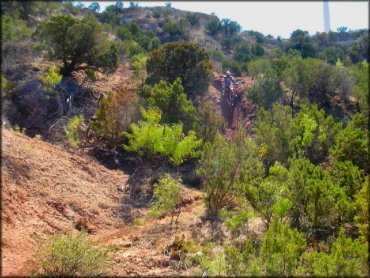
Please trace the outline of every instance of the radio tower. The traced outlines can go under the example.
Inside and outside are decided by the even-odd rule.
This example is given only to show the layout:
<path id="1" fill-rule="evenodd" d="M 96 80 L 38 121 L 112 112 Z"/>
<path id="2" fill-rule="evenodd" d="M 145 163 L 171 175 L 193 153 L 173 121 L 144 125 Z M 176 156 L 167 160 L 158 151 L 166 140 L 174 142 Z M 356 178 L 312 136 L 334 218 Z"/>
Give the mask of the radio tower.
<path id="1" fill-rule="evenodd" d="M 324 24 L 324 32 L 329 33 L 330 31 L 330 22 L 329 9 L 328 0 L 324 0 L 323 3 L 323 8 Z"/>

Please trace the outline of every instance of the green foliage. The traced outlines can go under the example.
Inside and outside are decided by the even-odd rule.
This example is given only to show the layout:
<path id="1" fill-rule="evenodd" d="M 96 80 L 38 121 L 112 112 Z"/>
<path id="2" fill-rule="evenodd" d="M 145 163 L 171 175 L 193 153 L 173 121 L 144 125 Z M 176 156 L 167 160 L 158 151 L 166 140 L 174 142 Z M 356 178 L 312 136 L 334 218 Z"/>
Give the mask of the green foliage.
<path id="1" fill-rule="evenodd" d="M 199 154 L 198 148 L 202 145 L 202 140 L 197 140 L 195 132 L 191 131 L 185 136 L 183 132 L 182 124 L 164 125 L 159 124 L 161 117 L 160 111 L 157 109 L 150 109 L 146 111 L 142 108 L 141 110 L 142 114 L 146 121 L 140 121 L 136 124 L 131 124 L 132 134 L 124 133 L 129 141 L 124 147 L 125 151 L 137 152 L 139 155 L 151 158 L 157 154 L 169 157 L 172 164 L 176 166 L 180 165 L 186 158 L 197 157 Z"/>
<path id="2" fill-rule="evenodd" d="M 349 218 L 353 210 L 353 204 L 345 194 L 345 189 L 341 187 L 331 176 L 329 172 L 320 167 L 310 163 L 308 159 L 303 158 L 301 159 L 291 159 L 287 182 L 289 193 L 288 197 L 291 202 L 292 206 L 289 213 L 291 217 L 293 225 L 301 230 L 312 234 L 317 238 L 327 235 L 337 228 L 336 223 Z"/>
<path id="3" fill-rule="evenodd" d="M 286 184 L 286 180 L 288 175 L 288 170 L 281 165 L 277 162 L 270 168 L 270 175 L 261 182 L 254 184 L 246 184 L 244 187 L 244 192 L 245 196 L 248 201 L 252 206 L 260 215 L 265 222 L 269 225 L 273 218 L 274 217 L 281 219 L 286 216 L 288 210 L 291 206 L 291 202 L 287 199 L 288 189 Z"/>
<path id="4" fill-rule="evenodd" d="M 319 110 L 316 105 L 302 105 L 301 110 L 293 120 L 292 127 L 294 135 L 294 139 L 292 138 L 295 149 L 298 156 L 304 156 L 309 158 L 312 162 L 317 163 L 322 161 L 327 157 L 329 148 L 333 145 L 336 136 L 341 128 L 342 124 L 341 122 L 335 123 L 332 116 L 325 117 L 325 113 L 323 110 Z"/>
<path id="5" fill-rule="evenodd" d="M 53 66 L 49 68 L 48 73 L 40 78 L 41 81 L 44 85 L 45 90 L 49 92 L 51 89 L 55 87 L 55 85 L 56 85 L 61 82 L 62 78 L 62 75 L 59 74 L 60 70 L 58 67 Z"/>
<path id="6" fill-rule="evenodd" d="M 81 233 L 76 236 L 69 234 L 64 234 L 60 233 L 51 237 L 44 248 L 38 252 L 36 262 L 40 267 L 34 271 L 36 275 L 57 276 L 94 276 L 103 274 L 108 265 L 108 251 L 98 247 L 94 247 L 92 242 L 85 233 Z"/>
<path id="7" fill-rule="evenodd" d="M 346 58 L 344 49 L 338 46 L 332 46 L 327 48 L 320 52 L 319 57 L 323 60 L 330 64 L 335 65 L 339 58 L 343 62 Z"/>
<path id="8" fill-rule="evenodd" d="M 226 19 L 222 19 L 220 23 L 223 31 L 226 36 L 231 36 L 241 31 L 241 27 L 238 22 L 230 20 L 231 19 L 224 18 Z"/>
<path id="9" fill-rule="evenodd" d="M 369 169 L 368 161 L 369 155 L 368 144 L 369 144 L 367 124 L 369 119 L 363 114 L 357 113 L 351 120 L 347 127 L 341 130 L 335 138 L 335 141 L 329 152 L 332 158 L 332 159 L 342 161 L 350 160 L 355 165 L 361 169 L 368 173 Z"/>
<path id="10" fill-rule="evenodd" d="M 96 135 L 98 140 L 110 147 L 118 146 L 123 140 L 122 132 L 130 129 L 130 125 L 138 118 L 137 111 L 139 106 L 137 97 L 124 89 L 114 94 L 110 93 L 107 97 L 100 101 L 99 105 L 95 112 L 95 119 L 90 122 L 92 128 Z"/>
<path id="11" fill-rule="evenodd" d="M 180 39 L 181 38 L 186 38 L 185 28 L 184 30 L 183 22 L 181 20 L 178 22 L 173 22 L 169 17 L 164 24 L 163 27 L 163 32 L 169 36 L 171 40 L 172 41 L 176 41 Z"/>
<path id="12" fill-rule="evenodd" d="M 368 248 L 367 243 L 364 243 L 357 239 L 355 240 L 346 237 L 343 229 L 341 229 L 338 237 L 331 247 L 329 255 L 323 252 L 311 251 L 306 252 L 302 257 L 302 272 L 311 276 L 327 276 L 325 277 L 334 276 L 366 276 L 368 273 Z"/>
<path id="13" fill-rule="evenodd" d="M 350 69 L 350 74 L 354 77 L 355 81 L 354 91 L 355 95 L 358 100 L 358 105 L 360 109 L 360 111 L 365 113 L 368 111 L 369 107 L 369 73 L 369 64 L 367 63 L 357 63 L 359 64 L 353 65 Z"/>
<path id="14" fill-rule="evenodd" d="M 369 177 L 367 177 L 361 189 L 355 196 L 355 201 L 357 213 L 354 219 L 357 227 L 359 228 L 359 231 L 361 239 L 365 242 L 369 242 L 369 187 Z"/>
<path id="15" fill-rule="evenodd" d="M 51 18 L 50 22 L 45 25 L 44 34 L 46 37 L 49 44 L 51 56 L 55 59 L 60 59 L 63 63 L 62 74 L 67 75 L 74 71 L 78 64 L 85 63 L 92 65 L 105 66 L 112 69 L 116 69 L 118 60 L 117 51 L 115 46 L 107 41 L 102 31 L 102 26 L 92 17 L 86 17 L 81 20 L 79 20 L 73 17 L 64 15 L 59 15 Z"/>
<path id="16" fill-rule="evenodd" d="M 11 14 L 5 13 L 1 15 L 1 34 L 2 38 L 1 39 L 3 43 L 6 42 L 17 42 L 22 41 L 28 39 L 30 39 L 32 34 L 32 29 L 28 28 L 25 21 L 19 18 L 19 14 L 15 13 L 13 17 Z"/>
<path id="17" fill-rule="evenodd" d="M 292 111 L 290 107 L 276 103 L 273 104 L 270 112 L 260 109 L 258 112 L 254 128 L 255 135 L 254 138 L 256 143 L 259 147 L 259 151 L 263 158 L 264 163 L 267 169 L 277 161 L 283 164 L 286 164 L 287 160 L 293 154 L 294 148 L 292 141 L 293 136 L 292 125 Z"/>
<path id="18" fill-rule="evenodd" d="M 147 83 L 152 84 L 157 84 L 160 80 L 164 80 L 172 84 L 179 76 L 186 93 L 191 97 L 193 97 L 206 91 L 208 87 L 212 74 L 211 67 L 208 55 L 205 50 L 190 42 L 175 42 L 173 43 L 168 43 L 151 52 L 147 61 L 147 70 L 148 74 Z"/>
<path id="19" fill-rule="evenodd" d="M 206 206 L 210 215 L 217 216 L 222 208 L 235 204 L 236 198 L 241 192 L 242 188 L 241 183 L 251 185 L 259 182 L 263 173 L 263 169 L 262 164 L 259 160 L 256 147 L 250 140 L 246 138 L 244 131 L 240 129 L 237 135 L 236 142 L 225 139 L 218 135 L 213 143 L 206 143 L 204 149 L 202 157 L 199 163 L 198 174 L 202 179 L 203 183 L 203 190 L 207 195 L 205 199 Z"/>
<path id="20" fill-rule="evenodd" d="M 197 129 L 199 124 L 199 120 L 196 114 L 196 110 L 191 101 L 187 99 L 187 95 L 185 94 L 183 86 L 180 84 L 182 83 L 180 78 L 177 78 L 172 84 L 162 81 L 155 85 L 152 94 L 149 96 L 148 101 L 149 105 L 153 107 L 158 107 L 162 112 L 161 123 L 166 123 L 170 124 L 177 123 L 183 123 L 185 132 Z"/>
<path id="21" fill-rule="evenodd" d="M 68 142 L 73 148 L 77 148 L 79 146 L 81 137 L 80 135 L 79 128 L 84 122 L 84 118 L 83 115 L 79 115 L 81 116 L 76 116 L 68 121 L 67 125 L 63 128 L 65 133 L 67 137 Z"/>
<path id="22" fill-rule="evenodd" d="M 199 14 L 191 12 L 189 12 L 186 14 L 186 18 L 192 27 L 198 26 L 199 24 Z"/>
<path id="23" fill-rule="evenodd" d="M 294 31 L 291 35 L 288 46 L 288 49 L 294 49 L 299 51 L 302 57 L 303 58 L 314 57 L 316 56 L 317 48 L 314 44 L 307 31 L 303 31 L 298 29 Z"/>
<path id="24" fill-rule="evenodd" d="M 220 113 L 212 104 L 210 101 L 205 101 L 207 102 L 202 102 L 198 109 L 200 121 L 201 131 L 202 138 L 203 138 L 205 142 L 214 141 L 218 133 L 221 129 L 225 127 L 226 124 L 224 119 Z"/>
<path id="25" fill-rule="evenodd" d="M 271 108 L 272 104 L 280 99 L 283 95 L 282 89 L 280 85 L 280 81 L 275 77 L 266 77 L 264 78 L 258 78 L 251 89 L 248 91 L 248 95 L 252 100 L 254 102 L 262 106 L 266 109 Z"/>
<path id="26" fill-rule="evenodd" d="M 117 29 L 116 33 L 117 37 L 124 41 L 125 40 L 131 40 L 133 36 L 128 27 L 126 26 L 121 26 Z"/>
<path id="27" fill-rule="evenodd" d="M 222 29 L 222 26 L 220 20 L 216 17 L 214 18 L 213 18 L 206 24 L 205 28 L 208 33 L 212 36 L 216 36 Z"/>
<path id="28" fill-rule="evenodd" d="M 295 229 L 290 229 L 287 224 L 283 224 L 278 221 L 274 221 L 264 235 L 262 246 L 261 245 L 260 257 L 264 267 L 266 274 L 274 276 L 293 276 L 300 256 L 306 248 L 306 242 L 303 235 Z"/>
<path id="29" fill-rule="evenodd" d="M 134 71 L 133 72 L 134 77 L 139 81 L 144 81 L 147 75 L 146 72 L 146 62 L 148 58 L 148 56 L 143 54 L 139 54 L 133 57 L 133 59 L 132 66 Z"/>
<path id="30" fill-rule="evenodd" d="M 253 55 L 250 46 L 246 44 L 245 44 L 238 47 L 237 48 L 233 55 L 233 59 L 236 61 L 244 63 L 247 63 L 253 59 Z"/>
<path id="31" fill-rule="evenodd" d="M 154 186 L 153 196 L 155 200 L 149 211 L 149 214 L 155 217 L 160 217 L 168 213 L 171 213 L 173 218 L 175 212 L 178 207 L 181 200 L 180 189 L 181 191 L 181 183 L 173 178 L 167 173 L 163 178 L 158 181 Z M 171 225 L 172 221 L 171 219 Z"/>
<path id="32" fill-rule="evenodd" d="M 234 246 L 226 246 L 224 253 L 225 257 L 225 261 L 226 275 L 231 276 L 237 276 L 252 275 L 256 276 L 262 274 L 256 258 L 256 251 L 251 241 L 247 240 L 243 249 L 241 252 Z"/>
<path id="33" fill-rule="evenodd" d="M 369 50 L 368 52 L 369 46 L 369 36 L 368 34 L 364 34 L 354 42 L 351 46 L 349 50 L 349 55 L 353 63 L 356 63 L 365 61 L 369 62 Z"/>
<path id="34" fill-rule="evenodd" d="M 323 107 L 330 106 L 330 100 L 333 96 L 334 93 L 338 93 L 343 97 L 345 97 L 353 91 L 353 82 L 349 72 L 345 69 L 341 67 L 332 66 L 318 59 L 310 59 L 292 58 L 282 75 L 286 85 L 292 90 L 290 98 L 290 105 L 293 107 L 294 99 L 297 95 L 301 99 L 308 99 L 312 102 L 316 103 Z"/>

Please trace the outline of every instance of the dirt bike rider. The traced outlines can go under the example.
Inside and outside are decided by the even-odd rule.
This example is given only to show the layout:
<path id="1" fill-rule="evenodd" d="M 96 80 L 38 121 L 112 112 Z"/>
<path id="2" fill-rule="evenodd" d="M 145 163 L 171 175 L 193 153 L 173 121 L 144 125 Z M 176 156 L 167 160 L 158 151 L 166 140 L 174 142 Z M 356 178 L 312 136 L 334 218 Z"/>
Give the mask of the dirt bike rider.
<path id="1" fill-rule="evenodd" d="M 238 84 L 231 74 L 229 70 L 228 72 L 227 70 L 226 75 L 224 75 L 223 85 L 224 89 L 223 94 L 227 94 L 226 95 L 230 100 L 232 105 L 234 104 L 234 100 L 236 96 L 234 90 L 234 85 Z"/>

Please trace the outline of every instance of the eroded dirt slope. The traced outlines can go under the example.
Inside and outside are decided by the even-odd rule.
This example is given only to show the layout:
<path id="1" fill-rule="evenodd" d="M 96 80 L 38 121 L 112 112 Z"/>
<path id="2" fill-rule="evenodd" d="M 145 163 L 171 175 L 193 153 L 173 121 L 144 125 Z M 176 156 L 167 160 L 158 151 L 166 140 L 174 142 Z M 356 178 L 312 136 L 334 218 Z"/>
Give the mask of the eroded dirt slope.
<path id="1" fill-rule="evenodd" d="M 109 170 L 90 158 L 81 156 L 45 142 L 3 129 L 2 134 L 2 234 L 2 275 L 28 275 L 33 266 L 27 261 L 35 255 L 35 233 L 44 240 L 50 235 L 60 231 L 76 231 L 79 222 L 86 222 L 93 240 L 98 244 L 115 247 L 115 252 L 111 254 L 111 265 L 107 274 L 123 276 L 128 275 L 165 275 L 194 274 L 192 269 L 178 269 L 178 262 L 163 253 L 163 248 L 171 244 L 176 236 L 184 234 L 187 238 L 191 237 L 192 232 L 204 211 L 202 195 L 198 190 L 185 187 L 182 188 L 183 204 L 178 224 L 174 229 L 169 228 L 170 216 L 157 220 L 147 220 L 139 226 L 128 223 L 127 215 L 131 213 L 144 218 L 147 212 L 148 205 L 130 206 L 130 194 L 127 189 L 129 177 L 120 171 Z"/>

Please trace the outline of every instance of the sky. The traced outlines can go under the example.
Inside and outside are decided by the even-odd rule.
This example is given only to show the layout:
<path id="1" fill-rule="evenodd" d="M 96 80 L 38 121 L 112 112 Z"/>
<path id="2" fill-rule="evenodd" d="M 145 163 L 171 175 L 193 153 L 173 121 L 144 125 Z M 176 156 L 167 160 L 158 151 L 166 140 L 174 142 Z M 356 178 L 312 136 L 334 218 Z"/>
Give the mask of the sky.
<path id="1" fill-rule="evenodd" d="M 215 13 L 220 19 L 227 18 L 236 21 L 242 26 L 243 30 L 254 30 L 262 33 L 265 35 L 271 34 L 275 37 L 289 38 L 291 33 L 297 29 L 308 31 L 312 35 L 318 32 L 323 32 L 324 27 L 323 20 L 323 1 L 308 1 L 272 2 L 262 1 L 258 2 L 250 1 L 222 1 L 218 2 L 206 1 L 165 1 L 149 2 L 139 1 L 139 6 L 145 7 L 164 6 L 166 2 L 171 2 L 173 8 L 190 11 L 206 13 L 208 14 Z M 368 14 L 369 6 L 368 1 L 329 1 L 330 25 L 332 31 L 336 31 L 338 27 L 344 26 L 352 30 L 369 28 Z M 115 1 L 108 1 L 104 2 L 100 1 L 101 11 L 105 9 L 106 7 L 115 3 Z M 130 1 L 123 1 L 124 7 L 128 7 Z M 83 2 L 87 7 L 90 2 Z"/>

